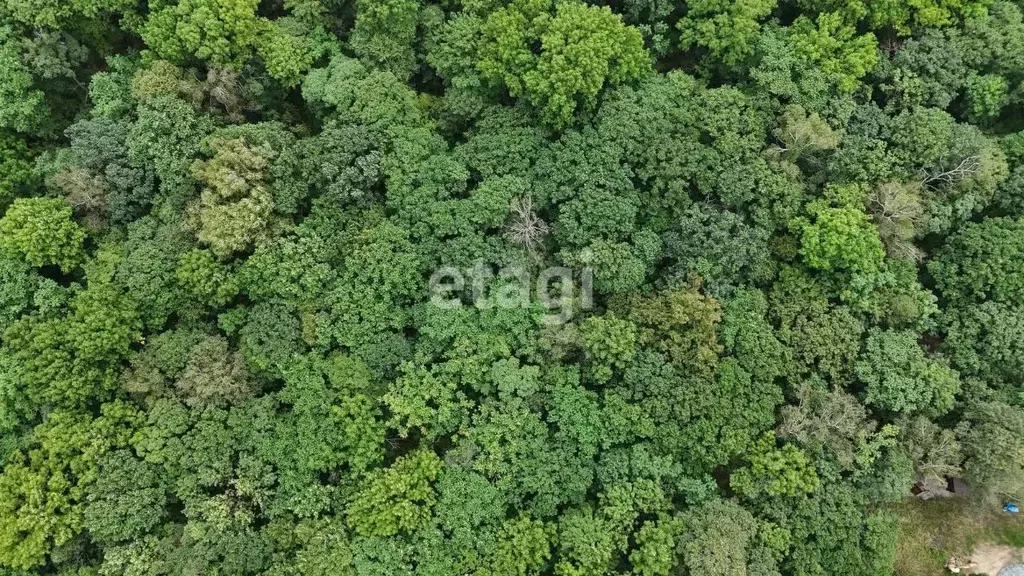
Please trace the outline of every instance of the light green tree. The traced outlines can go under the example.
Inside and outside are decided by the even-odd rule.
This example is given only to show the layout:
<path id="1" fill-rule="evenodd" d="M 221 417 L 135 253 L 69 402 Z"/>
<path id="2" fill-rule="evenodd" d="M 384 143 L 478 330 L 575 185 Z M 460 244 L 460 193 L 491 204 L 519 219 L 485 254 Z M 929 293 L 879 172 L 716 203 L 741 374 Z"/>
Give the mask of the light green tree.
<path id="1" fill-rule="evenodd" d="M 777 0 L 695 0 L 687 3 L 687 14 L 677 23 L 683 48 L 695 45 L 707 48 L 710 54 L 727 66 L 736 66 L 753 54 L 755 42 L 760 31 L 760 23 L 773 11 L 777 4 Z"/>
<path id="2" fill-rule="evenodd" d="M 870 33 L 858 35 L 855 27 L 846 22 L 841 14 L 836 12 L 821 13 L 815 22 L 806 16 L 799 16 L 791 27 L 790 42 L 796 55 L 801 58 L 820 67 L 826 73 L 838 79 L 838 88 L 851 93 L 858 87 L 859 81 L 873 69 L 879 59 L 876 37 Z"/>
<path id="3" fill-rule="evenodd" d="M 570 124 L 576 110 L 593 110 L 597 102 L 597 97 L 604 87 L 640 78 L 650 70 L 650 58 L 644 48 L 639 31 L 623 24 L 621 18 L 608 9 L 573 1 L 555 4 L 549 0 L 519 0 L 490 14 L 482 26 L 477 69 L 487 82 L 504 86 L 511 96 L 523 99 L 540 110 L 542 120 L 558 130 Z M 534 52 L 534 45 L 539 45 L 539 52 Z"/>
<path id="4" fill-rule="evenodd" d="M 36 267 L 55 265 L 68 273 L 85 259 L 83 244 L 86 232 L 72 219 L 72 208 L 61 199 L 47 198 L 16 199 L 0 221 L 0 253 L 9 258 L 22 260 Z"/>
<path id="5" fill-rule="evenodd" d="M 811 459 L 801 450 L 792 444 L 785 444 L 781 447 L 777 447 L 774 433 L 768 432 L 751 446 L 746 455 L 747 465 L 734 472 L 730 477 L 730 487 L 748 498 L 755 499 L 763 495 L 771 497 L 780 496 L 794 496 L 813 492 L 818 487 L 818 477 Z"/>
<path id="6" fill-rule="evenodd" d="M 369 476 L 362 488 L 354 497 L 346 510 L 346 517 L 349 524 L 357 533 L 366 536 L 388 536 L 415 531 L 429 520 L 437 497 L 432 484 L 441 470 L 442 464 L 439 458 L 429 450 L 420 450 L 400 458 L 389 468 L 378 470 Z"/>
<path id="7" fill-rule="evenodd" d="M 861 210 L 853 207 L 827 207 L 815 212 L 813 223 L 801 218 L 791 223 L 791 227 L 798 232 L 800 240 L 800 252 L 807 264 L 812 268 L 828 272 L 841 271 L 870 274 L 880 267 L 885 255 L 883 245 L 877 230 L 868 215 Z"/>
<path id="8" fill-rule="evenodd" d="M 148 47 L 162 57 L 180 63 L 187 63 L 195 59 L 217 66 L 227 66 L 239 68 L 246 63 L 261 40 L 269 25 L 267 20 L 257 15 L 258 0 L 159 0 L 149 4 L 149 16 L 140 32 Z"/>
<path id="9" fill-rule="evenodd" d="M 593 376 L 599 382 L 607 382 L 611 377 L 614 370 L 624 370 L 635 356 L 637 335 L 636 326 L 627 320 L 619 318 L 612 312 L 603 316 L 589 317 L 581 326 L 581 342 L 590 360 L 594 363 Z"/>
<path id="10" fill-rule="evenodd" d="M 275 153 L 268 148 L 248 145 L 243 139 L 211 140 L 210 145 L 215 155 L 209 161 L 198 161 L 193 166 L 194 176 L 206 184 L 196 208 L 197 236 L 200 242 L 208 245 L 213 253 L 223 259 L 251 246 L 268 224 L 273 205 L 273 198 L 266 181 L 269 162 Z"/>

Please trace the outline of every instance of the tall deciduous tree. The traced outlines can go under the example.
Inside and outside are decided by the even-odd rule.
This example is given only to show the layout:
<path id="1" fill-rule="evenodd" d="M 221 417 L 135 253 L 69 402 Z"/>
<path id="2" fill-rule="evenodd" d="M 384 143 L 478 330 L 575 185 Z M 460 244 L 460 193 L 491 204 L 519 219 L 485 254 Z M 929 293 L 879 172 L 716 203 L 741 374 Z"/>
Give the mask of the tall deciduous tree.
<path id="1" fill-rule="evenodd" d="M 865 350 L 855 367 L 856 376 L 866 385 L 865 402 L 882 409 L 905 413 L 923 413 L 940 415 L 952 408 L 955 394 L 959 391 L 959 375 L 941 360 L 928 358 L 917 342 L 917 335 L 907 331 L 882 331 L 869 334 Z"/>
<path id="2" fill-rule="evenodd" d="M 640 78 L 650 69 L 650 62 L 639 31 L 623 24 L 621 18 L 607 9 L 576 2 L 552 3 L 544 0 L 515 2 L 490 14 L 482 25 L 477 68 L 485 80 L 505 87 L 511 96 L 522 98 L 539 109 L 543 120 L 554 128 L 563 128 L 569 124 L 577 110 L 592 110 L 597 102 L 597 97 L 606 84 L 612 85 Z M 539 52 L 534 52 L 534 44 L 539 44 Z"/>
<path id="3" fill-rule="evenodd" d="M 149 6 L 150 14 L 142 29 L 141 33 L 148 46 L 162 57 L 178 62 L 185 63 L 195 59 L 217 66 L 242 67 L 261 40 L 262 34 L 269 24 L 266 20 L 256 14 L 258 0 L 161 0 Z"/>
<path id="4" fill-rule="evenodd" d="M 266 181 L 269 162 L 274 154 L 271 149 L 249 145 L 241 139 L 211 141 L 210 146 L 214 154 L 211 160 L 197 162 L 193 167 L 194 176 L 206 184 L 196 208 L 197 236 L 200 241 L 209 246 L 213 253 L 223 259 L 248 248 L 255 242 L 268 223 L 273 206 L 273 198 Z"/>
<path id="5" fill-rule="evenodd" d="M 70 272 L 84 260 L 85 253 L 83 247 L 85 232 L 72 218 L 71 207 L 60 199 L 42 198 L 17 199 L 0 220 L 0 252 L 9 258 L 22 260 L 34 266 L 56 265 L 66 272 Z"/>
<path id="6" fill-rule="evenodd" d="M 724 2 L 717 0 L 699 0 L 687 3 L 687 13 L 676 25 L 680 32 L 680 38 L 684 48 L 695 45 L 707 48 L 710 54 L 728 66 L 736 66 L 753 53 L 753 48 L 760 29 L 760 21 L 764 20 L 778 4 L 775 0 L 743 0 L 736 2 Z"/>
<path id="7" fill-rule="evenodd" d="M 347 520 L 357 533 L 366 536 L 388 536 L 416 530 L 429 520 L 431 511 L 436 501 L 436 494 L 432 484 L 441 470 L 441 462 L 436 455 L 425 450 L 420 450 L 397 460 L 390 468 L 380 470 L 369 478 L 361 491 L 356 494 L 346 511 Z"/>
<path id="8" fill-rule="evenodd" d="M 976 223 L 969 223 L 949 239 L 929 265 L 929 270 L 935 278 L 937 286 L 942 296 L 953 302 L 967 302 L 981 300 L 1015 303 L 1024 298 L 1024 276 L 1021 272 L 1024 263 L 1022 245 L 1024 241 L 1024 220 L 1005 218 L 992 218 Z"/>

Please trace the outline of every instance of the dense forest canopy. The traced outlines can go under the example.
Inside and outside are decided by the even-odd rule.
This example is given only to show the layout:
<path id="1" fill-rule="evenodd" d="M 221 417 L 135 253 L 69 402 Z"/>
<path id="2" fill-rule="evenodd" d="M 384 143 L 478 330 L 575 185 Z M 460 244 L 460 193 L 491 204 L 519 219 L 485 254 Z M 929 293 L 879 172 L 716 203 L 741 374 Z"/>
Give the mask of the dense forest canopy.
<path id="1" fill-rule="evenodd" d="M 892 574 L 899 526 L 889 504 L 962 476 L 981 501 L 1024 498 L 1024 3 L 998 0 L 188 0 L 0 0 L 0 575 L 556 576 L 882 576 Z"/>

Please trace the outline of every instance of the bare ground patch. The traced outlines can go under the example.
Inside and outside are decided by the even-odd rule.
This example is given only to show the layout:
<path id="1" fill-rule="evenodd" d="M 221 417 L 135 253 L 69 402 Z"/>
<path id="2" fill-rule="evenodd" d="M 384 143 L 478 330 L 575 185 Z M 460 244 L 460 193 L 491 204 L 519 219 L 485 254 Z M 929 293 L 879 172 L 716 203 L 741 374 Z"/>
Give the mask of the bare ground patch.
<path id="1" fill-rule="evenodd" d="M 909 500 L 893 507 L 900 517 L 901 532 L 897 546 L 895 571 L 898 576 L 934 576 L 948 572 L 945 565 L 951 558 L 972 560 L 976 564 L 961 574 L 975 573 L 996 576 L 1000 568 L 1017 560 L 1024 560 L 1024 520 L 1021 516 L 1004 513 L 998 505 L 987 505 L 960 498 L 951 498 L 926 501 Z"/>

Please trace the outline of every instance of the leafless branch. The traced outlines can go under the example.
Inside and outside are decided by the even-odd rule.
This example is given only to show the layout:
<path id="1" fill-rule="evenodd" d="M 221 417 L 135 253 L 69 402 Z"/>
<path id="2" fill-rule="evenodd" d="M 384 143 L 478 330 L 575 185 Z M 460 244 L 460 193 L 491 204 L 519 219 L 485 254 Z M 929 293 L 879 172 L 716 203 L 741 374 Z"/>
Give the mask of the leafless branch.
<path id="1" fill-rule="evenodd" d="M 923 177 L 922 184 L 929 185 L 937 182 L 940 183 L 953 184 L 964 180 L 976 173 L 980 170 L 981 166 L 980 155 L 972 155 L 965 158 L 951 169 L 944 169 L 943 165 L 931 170 L 923 169 L 922 172 Z"/>
<path id="2" fill-rule="evenodd" d="M 884 54 L 886 54 L 891 61 L 903 47 L 904 41 L 899 39 L 889 39 L 881 42 L 880 48 Z"/>
<path id="3" fill-rule="evenodd" d="M 539 246 L 542 240 L 549 232 L 549 226 L 534 212 L 531 197 L 519 197 L 512 200 L 509 207 L 512 219 L 506 231 L 506 236 L 512 243 L 527 249 L 532 255 Z"/>
<path id="4" fill-rule="evenodd" d="M 918 193 L 907 185 L 896 182 L 887 182 L 881 184 L 874 189 L 868 197 L 869 209 L 879 221 L 895 225 L 900 222 L 909 220 L 915 222 L 921 218 L 923 212 Z"/>
<path id="5" fill-rule="evenodd" d="M 924 214 L 921 198 L 920 184 L 916 183 L 885 182 L 874 188 L 868 196 L 868 208 L 874 218 L 889 255 L 897 259 L 919 260 L 923 255 L 919 248 L 915 245 L 914 240 Z"/>

